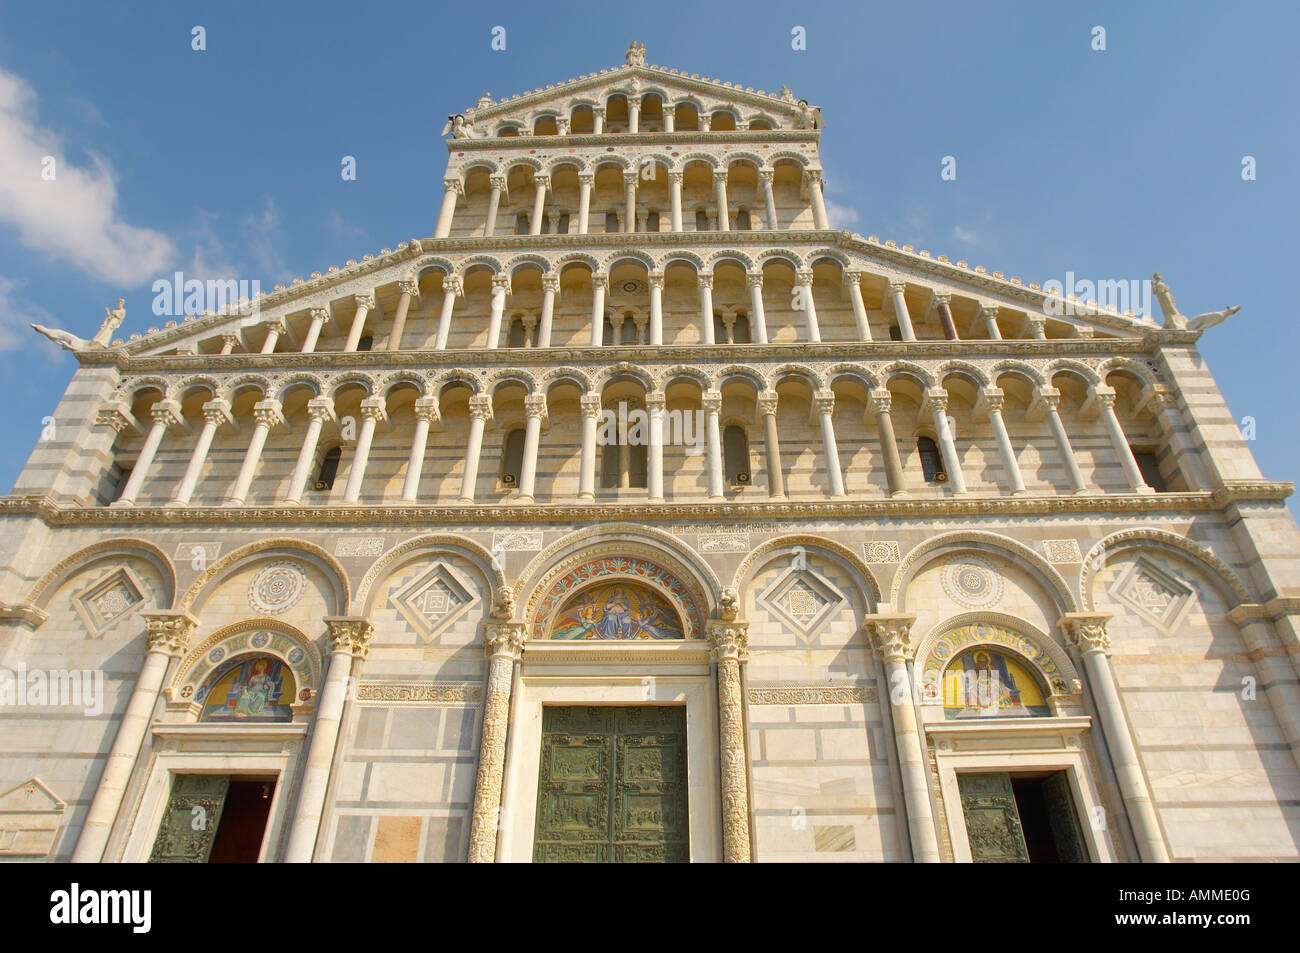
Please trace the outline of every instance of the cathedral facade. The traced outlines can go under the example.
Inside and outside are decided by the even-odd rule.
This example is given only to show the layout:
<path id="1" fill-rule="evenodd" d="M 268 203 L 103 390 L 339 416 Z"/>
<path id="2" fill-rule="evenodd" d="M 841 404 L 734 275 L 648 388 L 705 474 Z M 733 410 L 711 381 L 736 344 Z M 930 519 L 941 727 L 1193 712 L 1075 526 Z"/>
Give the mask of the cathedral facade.
<path id="1" fill-rule="evenodd" d="M 921 250 L 831 228 L 823 195 L 820 112 L 802 100 L 652 65 L 635 43 L 621 66 L 475 106 L 449 121 L 442 199 L 433 232 L 240 303 L 121 339 L 63 337 L 79 367 L 10 495 L 0 501 L 0 690 L 0 857 L 33 861 L 1150 861 L 1296 859 L 1300 854 L 1300 537 L 1285 502 L 1292 485 L 1264 480 L 1196 345 L 1201 332 L 1157 281 L 1164 325 Z"/>

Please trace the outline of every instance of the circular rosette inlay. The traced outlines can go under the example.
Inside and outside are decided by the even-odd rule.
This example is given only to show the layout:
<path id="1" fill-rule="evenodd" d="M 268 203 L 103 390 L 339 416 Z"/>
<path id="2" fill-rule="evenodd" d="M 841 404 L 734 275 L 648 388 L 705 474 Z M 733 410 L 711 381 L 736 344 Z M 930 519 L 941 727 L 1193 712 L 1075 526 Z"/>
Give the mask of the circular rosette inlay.
<path id="1" fill-rule="evenodd" d="M 994 566 L 982 557 L 971 555 L 964 555 L 949 560 L 942 570 L 941 579 L 944 591 L 954 602 L 967 608 L 982 608 L 999 603 L 1003 592 L 1003 579 Z"/>
<path id="2" fill-rule="evenodd" d="M 268 615 L 275 615 L 288 611 L 300 600 L 306 588 L 306 575 L 297 564 L 285 560 L 271 563 L 257 572 L 250 583 L 248 599 L 252 608 Z"/>

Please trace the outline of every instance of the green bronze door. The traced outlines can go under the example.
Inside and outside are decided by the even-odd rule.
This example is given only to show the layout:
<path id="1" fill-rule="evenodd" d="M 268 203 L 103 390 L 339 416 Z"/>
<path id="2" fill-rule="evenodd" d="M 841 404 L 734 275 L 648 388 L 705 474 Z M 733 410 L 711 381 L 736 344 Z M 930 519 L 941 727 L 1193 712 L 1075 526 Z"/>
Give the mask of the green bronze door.
<path id="1" fill-rule="evenodd" d="M 176 775 L 173 779 L 171 794 L 149 859 L 150 863 L 207 863 L 212 850 L 231 778 L 223 775 Z"/>
<path id="2" fill-rule="evenodd" d="M 957 776 L 972 862 L 1030 862 L 1010 775 L 1006 773 L 984 774 L 958 774 Z"/>
<path id="3" fill-rule="evenodd" d="M 684 862 L 689 859 L 686 772 L 686 709 L 679 707 L 645 706 L 641 707 L 548 707 L 544 709 L 534 861 L 541 862 Z"/>

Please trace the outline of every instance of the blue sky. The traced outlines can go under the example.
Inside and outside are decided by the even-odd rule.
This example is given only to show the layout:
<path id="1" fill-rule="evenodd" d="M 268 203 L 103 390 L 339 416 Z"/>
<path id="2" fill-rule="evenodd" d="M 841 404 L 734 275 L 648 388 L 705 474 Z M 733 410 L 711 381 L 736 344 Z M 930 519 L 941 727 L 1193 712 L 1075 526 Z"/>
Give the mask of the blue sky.
<path id="1" fill-rule="evenodd" d="M 1143 279 L 1160 270 L 1187 314 L 1241 304 L 1241 314 L 1205 334 L 1200 344 L 1236 417 L 1256 419 L 1255 453 L 1266 478 L 1294 480 L 1300 473 L 1300 449 L 1293 435 L 1292 355 L 1296 350 L 1295 228 L 1300 131 L 1294 112 L 1300 6 L 1293 3 L 772 3 L 336 4 L 276 2 L 93 4 L 48 2 L 0 6 L 0 363 L 14 403 L 0 418 L 0 484 L 10 487 L 74 370 L 74 360 L 25 327 L 32 320 L 90 337 L 119 295 L 128 299 L 123 335 L 153 326 L 150 284 L 174 271 L 262 280 L 263 289 L 432 232 L 447 153 L 439 134 L 446 116 L 469 106 L 487 89 L 497 98 L 621 63 L 630 39 L 645 42 L 649 62 L 770 90 L 783 84 L 822 108 L 828 196 L 839 225 L 1040 282 L 1074 273 L 1087 278 Z M 59 179 L 43 183 L 36 155 L 55 155 Z M 956 181 L 939 177 L 944 155 L 957 158 Z M 345 154 L 357 159 L 356 181 L 339 176 Z M 506 27 L 506 51 L 491 50 L 491 30 Z M 806 28 L 807 51 L 790 48 L 795 25 Z M 206 51 L 190 49 L 195 24 L 206 29 Z M 1242 181 L 1242 158 L 1255 157 L 1257 180 Z M 1106 51 L 1092 50 L 1093 27 L 1106 28 Z"/>

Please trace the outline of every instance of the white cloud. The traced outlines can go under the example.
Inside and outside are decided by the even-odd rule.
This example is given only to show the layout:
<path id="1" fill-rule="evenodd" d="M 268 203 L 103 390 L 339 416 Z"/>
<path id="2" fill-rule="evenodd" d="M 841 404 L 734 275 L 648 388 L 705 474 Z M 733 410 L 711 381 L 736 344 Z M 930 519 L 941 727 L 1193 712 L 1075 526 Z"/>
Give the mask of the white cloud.
<path id="1" fill-rule="evenodd" d="M 18 299 L 16 293 L 20 286 L 19 282 L 0 275 L 0 351 L 11 351 L 29 347 L 39 341 L 43 346 L 32 348 L 48 358 L 55 358 L 62 352 L 57 345 L 39 336 L 28 326 L 32 323 L 39 323 L 49 327 L 57 324 L 49 313 L 42 308 Z"/>
<path id="2" fill-rule="evenodd" d="M 842 204 L 832 199 L 824 197 L 824 203 L 826 207 L 828 223 L 832 229 L 848 229 L 857 224 L 861 217 L 858 211 L 851 206 Z"/>
<path id="3" fill-rule="evenodd" d="M 17 76 L 0 69 L 0 222 L 15 227 L 23 245 L 56 258 L 64 257 L 109 283 L 134 284 L 145 281 L 166 267 L 174 255 L 171 241 L 162 232 L 128 224 L 118 216 L 116 179 L 104 159 L 91 154 L 92 167 L 77 167 L 68 158 L 57 135 L 36 123 L 34 92 Z M 55 180 L 42 179 L 43 161 L 47 155 L 55 159 Z"/>
<path id="4" fill-rule="evenodd" d="M 958 225 L 953 227 L 952 234 L 955 240 L 971 246 L 983 244 L 983 237 L 979 233 L 972 229 Z"/>
<path id="5" fill-rule="evenodd" d="M 366 234 L 364 228 L 348 223 L 337 210 L 331 210 L 327 218 L 327 224 L 333 233 L 344 238 L 363 238 Z"/>

